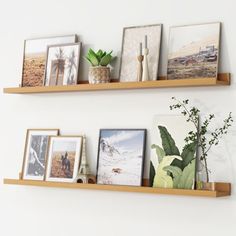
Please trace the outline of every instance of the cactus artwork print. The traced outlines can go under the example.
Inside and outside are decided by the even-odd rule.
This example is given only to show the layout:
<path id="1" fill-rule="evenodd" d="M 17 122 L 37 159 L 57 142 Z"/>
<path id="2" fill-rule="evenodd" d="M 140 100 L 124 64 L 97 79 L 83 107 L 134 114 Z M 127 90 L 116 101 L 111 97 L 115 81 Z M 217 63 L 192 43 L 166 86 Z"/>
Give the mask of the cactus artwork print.
<path id="1" fill-rule="evenodd" d="M 186 122 L 185 118 L 181 116 L 172 116 L 169 115 L 165 116 L 155 116 L 154 121 L 154 125 L 151 136 L 151 150 L 150 173 L 150 186 L 154 187 L 163 188 L 194 189 L 196 167 L 196 159 L 197 145 L 196 141 L 194 142 L 186 142 L 186 138 L 196 129 L 194 125 L 190 123 Z"/>

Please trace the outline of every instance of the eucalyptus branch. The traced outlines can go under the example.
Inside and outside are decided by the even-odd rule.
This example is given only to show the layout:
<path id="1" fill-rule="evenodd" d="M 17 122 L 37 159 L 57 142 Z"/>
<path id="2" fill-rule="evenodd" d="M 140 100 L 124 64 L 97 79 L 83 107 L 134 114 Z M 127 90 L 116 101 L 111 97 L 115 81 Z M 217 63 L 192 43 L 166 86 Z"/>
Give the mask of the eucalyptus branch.
<path id="1" fill-rule="evenodd" d="M 228 116 L 223 122 L 224 122 L 222 127 L 221 128 L 217 128 L 209 135 L 211 136 L 210 140 L 208 140 L 207 135 L 209 132 L 209 126 L 214 118 L 215 118 L 215 114 L 209 114 L 209 115 L 202 123 L 202 125 L 199 125 L 199 117 L 200 111 L 198 108 L 194 107 L 188 108 L 189 103 L 189 99 L 181 101 L 177 99 L 173 96 L 172 98 L 176 103 L 170 106 L 170 110 L 179 109 L 184 109 L 180 112 L 185 116 L 186 116 L 186 121 L 188 122 L 192 122 L 196 128 L 196 132 L 192 131 L 189 132 L 187 138 L 186 136 L 185 141 L 186 143 L 193 142 L 197 142 L 197 145 L 201 150 L 200 160 L 204 162 L 204 166 L 206 171 L 207 179 L 208 182 L 209 180 L 209 173 L 207 172 L 210 172 L 207 165 L 207 159 L 208 153 L 212 147 L 214 145 L 218 145 L 220 140 L 223 136 L 227 134 L 228 130 L 232 125 L 233 121 L 232 115 L 231 111 Z"/>

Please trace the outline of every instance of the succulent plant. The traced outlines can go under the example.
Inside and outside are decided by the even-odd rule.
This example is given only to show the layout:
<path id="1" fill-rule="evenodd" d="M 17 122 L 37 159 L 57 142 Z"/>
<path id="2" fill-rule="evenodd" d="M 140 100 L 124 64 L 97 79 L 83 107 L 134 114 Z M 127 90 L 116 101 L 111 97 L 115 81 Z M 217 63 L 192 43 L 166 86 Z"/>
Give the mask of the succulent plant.
<path id="1" fill-rule="evenodd" d="M 112 55 L 111 55 L 113 51 L 112 51 L 108 53 L 107 52 L 100 49 L 96 52 L 90 48 L 88 52 L 86 57 L 85 57 L 87 60 L 91 65 L 92 66 L 106 66 L 112 61 L 113 57 Z"/>

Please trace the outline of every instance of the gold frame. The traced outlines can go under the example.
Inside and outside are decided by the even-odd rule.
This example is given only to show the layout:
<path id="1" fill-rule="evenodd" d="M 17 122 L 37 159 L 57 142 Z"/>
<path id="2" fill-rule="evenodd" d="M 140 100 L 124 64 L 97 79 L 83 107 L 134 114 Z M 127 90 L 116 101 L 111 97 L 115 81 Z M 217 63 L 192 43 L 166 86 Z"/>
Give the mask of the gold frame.
<path id="1" fill-rule="evenodd" d="M 60 135 L 60 129 L 48 129 L 44 128 L 46 129 L 27 129 L 25 140 L 24 151 L 23 157 L 23 161 L 22 166 L 20 179 L 22 179 L 23 181 L 24 177 L 23 179 L 25 169 L 27 148 L 29 140 L 29 135 L 30 131 L 57 131 L 57 135 Z M 45 164 L 47 161 L 46 162 L 47 155 L 47 150 L 46 150 L 45 160 Z M 48 141 L 47 148 L 48 150 L 49 141 L 48 139 Z M 46 172 L 46 165 L 45 166 L 45 174 Z M 50 140 L 50 135 L 49 138 Z"/>
<path id="2" fill-rule="evenodd" d="M 47 181 L 46 178 L 48 170 L 48 164 L 49 156 L 49 152 L 51 144 L 52 137 L 53 138 L 81 138 L 82 140 L 80 146 L 80 151 L 79 155 L 80 159 L 78 163 L 78 171 L 81 163 L 82 152 L 84 139 L 83 140 L 83 135 L 59 135 L 57 136 L 53 135 L 55 136 L 51 136 L 50 135 L 49 140 L 46 153 L 46 159 L 45 170 L 44 181 Z M 60 182 L 59 180 L 58 182 Z"/>

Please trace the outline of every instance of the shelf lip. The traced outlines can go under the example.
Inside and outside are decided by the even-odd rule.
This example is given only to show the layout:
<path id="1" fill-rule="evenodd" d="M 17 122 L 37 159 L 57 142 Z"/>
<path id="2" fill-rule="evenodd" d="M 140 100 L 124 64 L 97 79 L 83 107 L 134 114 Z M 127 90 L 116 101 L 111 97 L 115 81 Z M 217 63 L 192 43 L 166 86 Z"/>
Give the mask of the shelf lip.
<path id="1" fill-rule="evenodd" d="M 9 94 L 22 94 L 45 93 L 50 93 L 73 92 L 93 91 L 116 90 L 142 89 L 170 88 L 179 87 L 187 87 L 210 86 L 217 86 L 230 85 L 231 78 L 230 73 L 218 73 L 218 79 L 210 78 L 198 78 L 188 79 L 172 80 L 162 79 L 152 81 L 136 82 L 115 82 L 100 84 L 91 84 L 83 83 L 75 85 L 63 86 L 54 86 L 32 87 L 20 87 L 4 88 L 2 92 Z"/>
<path id="2" fill-rule="evenodd" d="M 42 187 L 64 188 L 75 189 L 99 190 L 106 191 L 130 192 L 141 193 L 159 194 L 174 195 L 190 196 L 209 197 L 220 197 L 229 196 L 231 195 L 230 191 L 215 191 L 199 190 L 177 189 L 165 189 L 161 188 L 143 187 L 129 186 L 111 185 L 89 184 L 68 183 L 43 181 L 31 180 L 8 179 L 7 178 L 3 180 L 4 184 L 13 185 L 35 186 Z M 230 184 L 228 183 L 222 183 L 222 185 L 227 185 L 226 190 Z"/>

